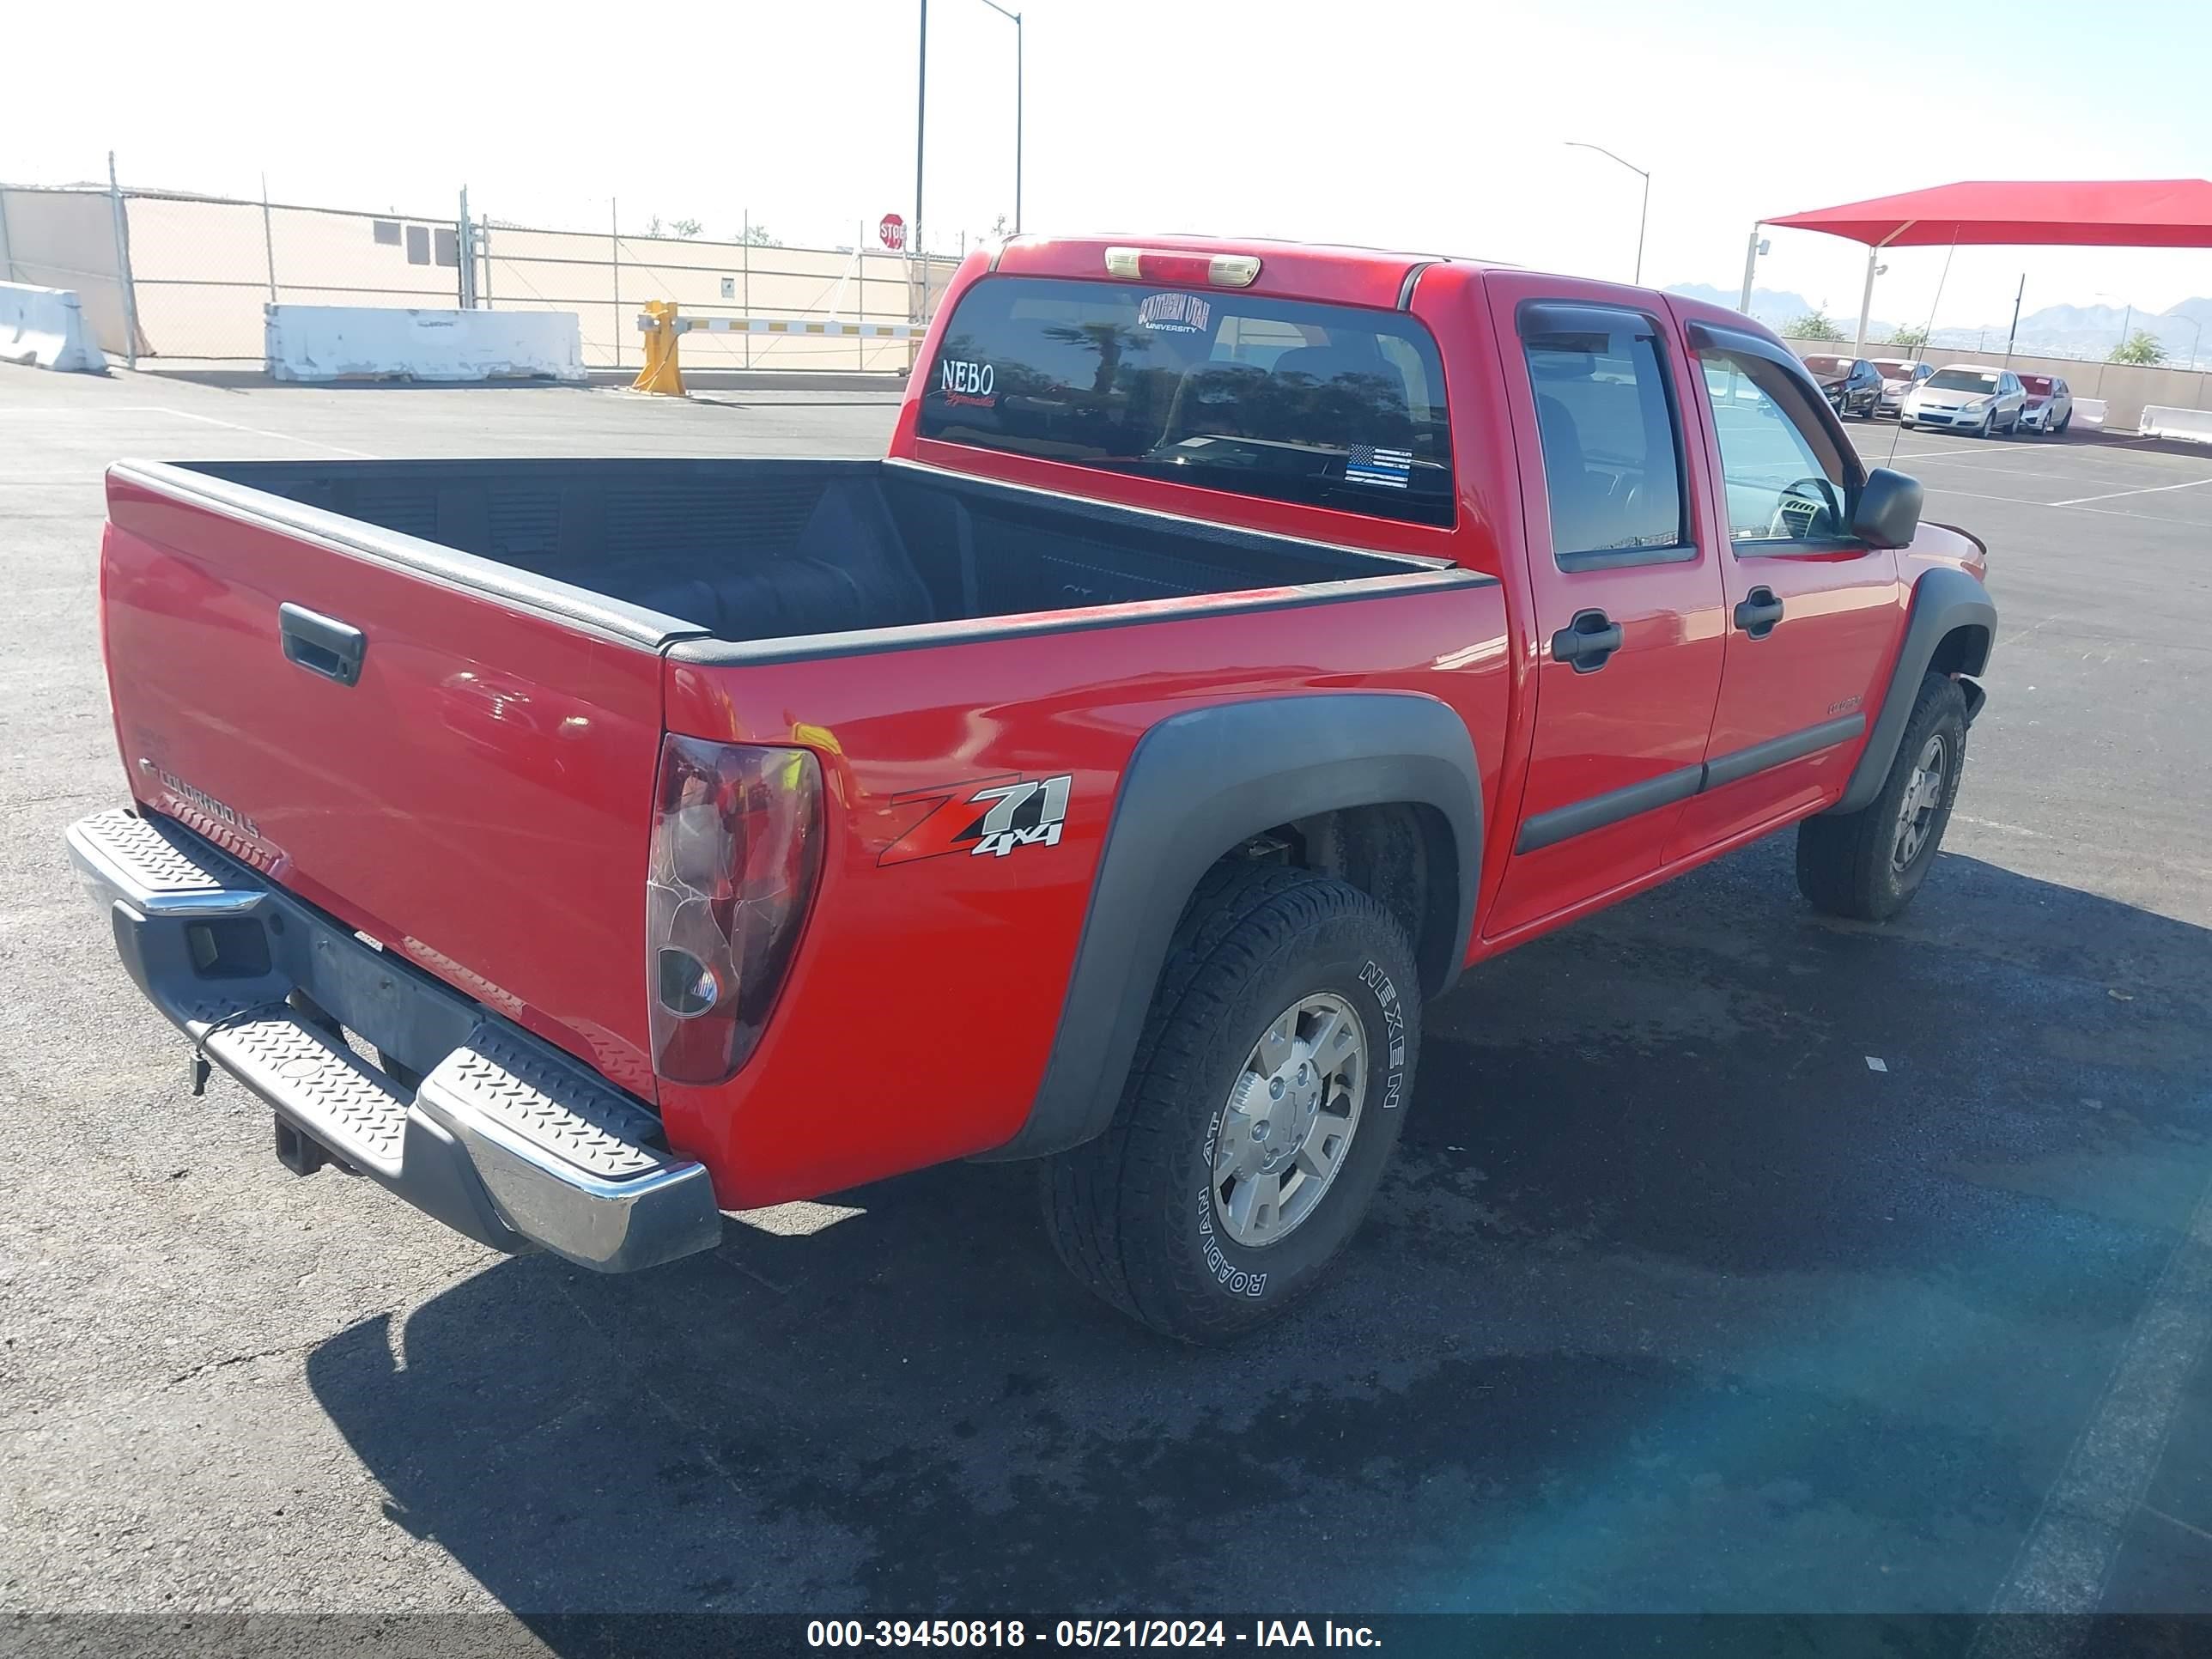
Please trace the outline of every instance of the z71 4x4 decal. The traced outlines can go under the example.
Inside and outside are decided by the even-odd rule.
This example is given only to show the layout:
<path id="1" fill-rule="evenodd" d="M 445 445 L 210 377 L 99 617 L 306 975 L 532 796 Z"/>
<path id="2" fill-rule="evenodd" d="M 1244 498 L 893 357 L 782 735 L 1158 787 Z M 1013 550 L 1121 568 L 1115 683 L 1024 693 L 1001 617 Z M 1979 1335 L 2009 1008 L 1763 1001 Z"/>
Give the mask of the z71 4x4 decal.
<path id="1" fill-rule="evenodd" d="M 879 855 L 880 866 L 958 853 L 1004 857 L 1022 846 L 1055 846 L 1060 838 L 1072 789 L 1072 774 L 1031 780 L 1011 774 L 904 793 L 894 798 L 894 805 L 933 802 L 937 804 Z"/>

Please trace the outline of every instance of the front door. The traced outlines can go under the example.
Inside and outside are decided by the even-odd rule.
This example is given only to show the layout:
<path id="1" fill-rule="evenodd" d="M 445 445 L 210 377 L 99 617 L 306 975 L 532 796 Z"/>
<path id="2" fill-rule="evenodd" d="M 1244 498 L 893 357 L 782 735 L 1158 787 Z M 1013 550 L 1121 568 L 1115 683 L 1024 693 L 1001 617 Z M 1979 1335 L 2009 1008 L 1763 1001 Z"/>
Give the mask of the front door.
<path id="1" fill-rule="evenodd" d="M 1670 830 L 1698 785 L 1723 659 L 1722 579 L 1703 469 L 1686 465 L 1686 412 L 1702 394 L 1672 315 L 1646 295 L 1601 284 L 1495 273 L 1486 279 L 1498 337 L 1508 344 L 1505 375 L 1515 431 L 1539 440 L 1518 444 L 1517 459 L 1528 532 L 1525 545 L 1539 642 L 1534 727 L 1514 850 L 1485 931 L 1495 939 L 1595 899 L 1656 870 Z"/>
<path id="2" fill-rule="evenodd" d="M 1716 501 L 1727 603 L 1725 666 L 1707 749 L 1706 788 L 1681 814 L 1665 853 L 1669 861 L 1775 824 L 1841 793 L 1875 713 L 1904 621 L 1895 553 L 1869 547 L 1847 530 L 1864 472 L 1859 458 L 1811 380 L 1780 348 L 1759 337 L 1693 322 L 1688 333 L 1699 369 L 1700 441 L 1725 490 Z"/>

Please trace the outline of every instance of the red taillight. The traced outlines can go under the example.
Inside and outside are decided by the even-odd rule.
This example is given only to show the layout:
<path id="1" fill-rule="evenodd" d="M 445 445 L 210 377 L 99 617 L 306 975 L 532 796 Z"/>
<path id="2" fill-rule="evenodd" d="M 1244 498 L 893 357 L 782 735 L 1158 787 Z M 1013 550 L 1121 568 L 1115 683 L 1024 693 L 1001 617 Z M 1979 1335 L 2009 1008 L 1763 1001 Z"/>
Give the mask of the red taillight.
<path id="1" fill-rule="evenodd" d="M 649 858 L 647 917 L 649 1024 L 655 1072 L 670 1081 L 712 1085 L 733 1075 L 752 1052 L 785 975 L 818 873 L 821 781 L 817 757 L 806 750 L 719 744 L 671 734 L 663 742 Z"/>

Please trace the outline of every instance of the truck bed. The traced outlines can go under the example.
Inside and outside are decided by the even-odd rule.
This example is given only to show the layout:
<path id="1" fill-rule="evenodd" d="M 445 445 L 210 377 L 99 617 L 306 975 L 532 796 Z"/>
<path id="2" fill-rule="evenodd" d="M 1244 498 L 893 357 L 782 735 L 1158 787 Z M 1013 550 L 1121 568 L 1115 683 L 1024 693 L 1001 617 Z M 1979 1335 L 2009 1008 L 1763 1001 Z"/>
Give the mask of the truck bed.
<path id="1" fill-rule="evenodd" d="M 271 496 L 616 601 L 678 623 L 669 630 L 744 643 L 1351 581 L 1436 568 L 1437 562 L 1241 530 L 953 474 L 902 460 L 596 459 L 198 462 L 147 471 L 175 474 L 234 510 L 282 511 Z"/>
<path id="2" fill-rule="evenodd" d="M 873 653 L 1006 640 L 1128 619 L 1148 626 L 1086 634 L 1083 648 L 1039 647 L 1065 670 L 1121 660 L 1124 635 L 1393 596 L 1411 604 L 1478 578 L 1436 562 L 1246 532 L 896 462 L 614 459 L 118 464 L 111 469 L 101 615 L 118 738 L 141 805 L 176 819 L 292 893 L 651 1101 L 642 914 L 650 805 L 665 731 L 720 729 L 729 714 L 724 671 L 771 698 L 758 732 L 842 724 L 848 765 L 863 767 L 878 735 L 805 690 L 821 677 L 875 686 L 873 714 L 915 708 L 939 673 L 856 669 Z M 1329 661 L 1292 629 L 1283 663 Z M 940 760 L 894 790 L 930 783 L 973 755 Z M 1182 635 L 1197 664 L 1222 663 L 1222 645 Z M 942 731 L 925 717 L 902 741 Z M 1249 635 L 1233 659 L 1250 668 Z"/>

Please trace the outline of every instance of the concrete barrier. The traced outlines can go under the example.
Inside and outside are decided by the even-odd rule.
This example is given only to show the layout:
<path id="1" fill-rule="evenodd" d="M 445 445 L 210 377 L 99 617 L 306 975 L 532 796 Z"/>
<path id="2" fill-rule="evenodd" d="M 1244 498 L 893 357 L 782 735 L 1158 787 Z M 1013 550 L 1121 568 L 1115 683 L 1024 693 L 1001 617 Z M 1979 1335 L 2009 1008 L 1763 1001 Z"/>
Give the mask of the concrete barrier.
<path id="1" fill-rule="evenodd" d="M 282 381 L 319 382 L 356 379 L 464 382 L 528 377 L 579 382 L 585 379 L 578 315 L 568 313 L 435 310 L 271 304 L 264 307 L 266 365 L 272 378 Z"/>
<path id="2" fill-rule="evenodd" d="M 0 283 L 0 361 L 52 369 L 106 374 L 107 362 L 85 321 L 76 292 L 15 283 Z"/>
<path id="3" fill-rule="evenodd" d="M 2108 423 L 2108 404 L 2106 399 L 2078 398 L 2074 400 L 2072 407 L 2073 418 L 2090 426 L 2101 428 Z"/>
<path id="4" fill-rule="evenodd" d="M 2172 438 L 2212 444 L 2212 410 L 2147 405 L 2141 413 L 2138 429 L 2145 435 Z"/>

